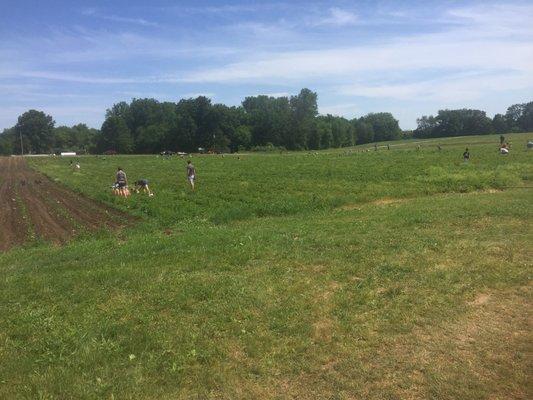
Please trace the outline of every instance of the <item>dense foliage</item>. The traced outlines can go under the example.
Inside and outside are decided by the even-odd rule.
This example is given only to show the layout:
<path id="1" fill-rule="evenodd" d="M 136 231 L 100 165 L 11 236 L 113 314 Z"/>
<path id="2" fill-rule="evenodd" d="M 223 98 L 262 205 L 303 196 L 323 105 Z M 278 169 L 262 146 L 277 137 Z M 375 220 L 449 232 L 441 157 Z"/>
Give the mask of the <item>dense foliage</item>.
<path id="1" fill-rule="evenodd" d="M 338 116 L 318 114 L 317 93 L 303 88 L 297 96 L 274 97 L 263 95 L 246 97 L 240 106 L 227 106 L 223 104 L 214 104 L 205 96 L 181 100 L 176 103 L 147 98 L 117 103 L 107 110 L 105 120 L 100 130 L 92 129 L 83 124 L 56 127 L 53 118 L 40 111 L 31 110 L 21 115 L 16 125 L 0 134 L 0 154 L 21 154 L 21 142 L 25 153 L 48 153 L 68 150 L 80 153 L 107 152 L 149 154 L 166 150 L 192 152 L 202 149 L 220 152 L 233 152 L 241 150 L 292 150 L 336 148 L 368 143 L 413 138 L 424 138 L 533 131 L 533 102 L 513 105 L 508 108 L 506 114 L 496 114 L 492 120 L 484 111 L 468 109 L 440 110 L 436 116 L 424 116 L 417 120 L 418 126 L 415 131 L 402 131 L 393 115 L 387 112 L 373 113 L 350 120 Z"/>
<path id="2" fill-rule="evenodd" d="M 289 97 L 272 97 L 264 95 L 246 97 L 240 107 L 231 107 L 221 104 L 212 104 L 210 99 L 200 96 L 194 99 L 184 99 L 176 103 L 165 102 L 161 103 L 154 99 L 133 99 L 129 104 L 124 102 L 118 103 L 108 110 L 98 145 L 98 151 L 114 150 L 123 153 L 152 153 L 167 149 L 187 152 L 196 151 L 200 148 L 217 151 L 236 151 L 240 149 L 319 149 L 333 147 L 349 146 L 358 143 L 355 122 L 343 118 L 330 115 L 318 117 L 317 94 L 308 89 L 302 89 L 298 95 Z M 398 122 L 389 113 L 367 115 L 372 126 L 384 137 L 398 137 L 399 131 Z"/>
<path id="3" fill-rule="evenodd" d="M 55 127 L 55 122 L 51 116 L 36 110 L 29 110 L 20 116 L 17 123 L 14 127 L 4 130 L 0 135 L 0 154 L 7 155 L 11 154 L 32 153 L 52 153 L 66 150 L 75 151 L 79 153 L 87 153 L 94 152 L 99 131 L 95 129 L 89 128 L 84 124 L 78 124 L 71 127 L 63 126 Z"/>
<path id="4" fill-rule="evenodd" d="M 493 119 L 488 118 L 485 112 L 480 110 L 467 109 L 449 110 L 440 110 L 436 116 L 424 116 L 417 120 L 418 127 L 414 132 L 414 137 L 423 138 L 442 137 L 485 134 L 496 133 L 500 134 L 508 132 L 527 132 L 533 130 L 533 102 L 516 104 L 509 107 L 505 115 L 500 114 L 496 114 Z"/>
<path id="5" fill-rule="evenodd" d="M 263 95 L 246 97 L 239 107 L 231 107 L 221 104 L 213 104 L 209 98 L 203 96 L 181 100 L 177 103 L 163 102 L 148 98 L 116 103 L 106 113 L 106 117 L 100 131 L 88 128 L 82 124 L 71 127 L 55 127 L 52 117 L 42 112 L 31 110 L 21 116 L 16 126 L 0 135 L 0 154 L 21 153 L 20 138 L 22 138 L 26 153 L 45 153 L 63 150 L 82 152 L 154 153 L 166 150 L 192 152 L 201 148 L 214 151 L 233 152 L 244 149 L 280 149 L 299 150 L 349 146 L 374 141 L 399 139 L 401 133 L 398 123 L 390 113 L 375 113 L 351 121 L 341 117 L 330 115 L 318 116 L 317 94 L 309 89 L 302 89 L 298 95 L 287 97 L 274 97 Z"/>

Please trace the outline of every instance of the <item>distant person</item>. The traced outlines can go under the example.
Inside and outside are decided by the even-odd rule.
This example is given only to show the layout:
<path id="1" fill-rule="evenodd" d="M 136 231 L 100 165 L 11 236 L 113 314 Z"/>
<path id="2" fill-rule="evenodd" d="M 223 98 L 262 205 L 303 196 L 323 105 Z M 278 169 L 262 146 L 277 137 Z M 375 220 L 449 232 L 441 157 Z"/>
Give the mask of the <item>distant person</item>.
<path id="1" fill-rule="evenodd" d="M 377 146 L 377 142 L 374 146 L 374 150 L 377 151 L 378 147 Z"/>
<path id="2" fill-rule="evenodd" d="M 134 189 L 136 193 L 142 193 L 140 192 L 146 193 L 150 196 L 153 196 L 153 194 L 150 190 L 148 184 L 148 180 L 146 179 L 141 179 L 134 182 Z"/>
<path id="3" fill-rule="evenodd" d="M 128 197 L 129 195 L 129 191 L 127 185 L 127 176 L 126 174 L 121 167 L 118 167 L 116 175 L 116 185 L 118 192 L 120 196 Z"/>
<path id="4" fill-rule="evenodd" d="M 390 150 L 390 146 L 391 145 L 387 144 L 387 150 Z"/>
<path id="5" fill-rule="evenodd" d="M 505 155 L 509 154 L 509 148 L 507 143 L 502 143 L 499 150 L 500 154 Z"/>
<path id="6" fill-rule="evenodd" d="M 193 191 L 195 190 L 195 181 L 196 173 L 195 168 L 191 161 L 189 160 L 188 160 L 186 169 L 187 177 L 189 184 L 190 184 Z"/>
<path id="7" fill-rule="evenodd" d="M 439 145 L 441 144 L 437 145 L 438 151 L 441 151 L 442 149 L 441 145 Z"/>
<path id="8" fill-rule="evenodd" d="M 470 155 L 469 150 L 470 149 L 466 148 L 464 153 L 463 154 L 463 158 L 464 162 L 468 162 L 470 158 Z"/>

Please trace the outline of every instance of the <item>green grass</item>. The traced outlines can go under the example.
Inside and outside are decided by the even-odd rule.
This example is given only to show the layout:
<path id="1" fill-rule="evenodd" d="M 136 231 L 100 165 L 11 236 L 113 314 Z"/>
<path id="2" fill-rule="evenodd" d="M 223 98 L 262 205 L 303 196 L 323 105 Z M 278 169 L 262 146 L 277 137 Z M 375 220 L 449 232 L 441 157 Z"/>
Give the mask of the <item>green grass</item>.
<path id="1" fill-rule="evenodd" d="M 532 189 L 533 156 L 524 149 L 528 135 L 510 135 L 514 148 L 508 158 L 497 155 L 497 136 L 447 139 L 440 153 L 435 148 L 436 141 L 425 141 L 417 152 L 415 142 L 376 152 L 357 152 L 362 148 L 291 154 L 193 157 L 198 173 L 198 191 L 192 194 L 186 186 L 184 159 L 165 160 L 154 156 L 81 157 L 81 172 L 72 172 L 64 159 L 33 160 L 35 167 L 70 187 L 143 217 L 140 223 L 124 232 L 83 236 L 62 247 L 39 244 L 0 254 L 0 398 L 86 399 L 291 398 L 446 399 L 527 398 L 531 365 L 526 362 L 531 340 L 526 317 L 530 304 Z M 134 196 L 127 200 L 112 197 L 108 189 L 118 164 L 126 170 L 130 179 L 149 178 L 156 197 Z M 467 165 L 461 161 L 463 146 L 468 145 L 473 159 Z"/>
<path id="2" fill-rule="evenodd" d="M 187 220 L 221 223 L 258 217 L 279 216 L 328 210 L 349 203 L 363 203 L 386 197 L 409 197 L 439 193 L 468 191 L 517 186 L 532 175 L 530 155 L 525 149 L 526 134 L 516 135 L 516 148 L 508 158 L 497 153 L 497 136 L 469 138 L 470 142 L 480 140 L 482 144 L 471 149 L 472 161 L 466 165 L 462 159 L 463 146 L 469 144 L 459 137 L 455 146 L 448 144 L 439 153 L 434 145 L 442 141 L 426 141 L 423 150 L 417 151 L 414 143 L 399 143 L 397 149 L 361 153 L 348 149 L 313 153 L 271 154 L 231 156 L 195 156 L 193 160 L 198 172 L 197 193 L 190 193 L 185 177 L 186 159 L 175 158 L 167 159 L 157 156 L 81 157 L 81 172 L 74 172 L 69 168 L 67 159 L 34 159 L 33 164 L 48 175 L 77 190 L 118 207 L 149 218 L 161 226 L 167 226 Z M 113 183 L 115 170 L 120 165 L 127 173 L 130 181 L 147 177 L 155 194 L 154 198 L 135 196 L 127 200 L 112 196 L 109 186 Z M 492 138 L 492 144 L 484 144 Z"/>

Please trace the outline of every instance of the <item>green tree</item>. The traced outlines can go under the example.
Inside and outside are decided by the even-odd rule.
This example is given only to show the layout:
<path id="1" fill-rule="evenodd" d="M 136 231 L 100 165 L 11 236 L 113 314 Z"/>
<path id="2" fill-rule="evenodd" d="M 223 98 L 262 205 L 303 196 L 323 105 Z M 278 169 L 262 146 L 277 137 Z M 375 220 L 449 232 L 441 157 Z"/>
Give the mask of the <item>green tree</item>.
<path id="1" fill-rule="evenodd" d="M 99 134 L 98 130 L 89 128 L 84 124 L 78 124 L 71 127 L 63 126 L 56 127 L 54 130 L 54 142 L 53 147 L 56 152 L 61 151 L 75 151 L 79 153 L 87 153 L 95 151 L 95 147 L 98 139 Z"/>
<path id="2" fill-rule="evenodd" d="M 16 139 L 15 135 L 14 128 L 10 128 L 8 129 L 4 129 L 0 134 L 0 155 L 10 155 L 14 153 L 14 144 Z"/>
<path id="3" fill-rule="evenodd" d="M 317 129 L 320 135 L 320 148 L 324 149 L 331 148 L 333 139 L 331 125 L 328 121 L 323 118 L 318 117 L 317 122 Z"/>
<path id="4" fill-rule="evenodd" d="M 401 132 L 398 122 L 392 115 L 391 113 L 385 112 L 381 112 L 379 113 L 372 113 L 368 114 L 364 117 L 364 121 L 371 126 L 374 134 L 373 141 L 377 142 L 380 141 L 396 140 L 399 139 Z"/>
<path id="5" fill-rule="evenodd" d="M 282 146 L 291 147 L 293 140 L 291 133 L 291 108 L 287 97 L 278 97 L 278 98 L 262 95 L 258 96 L 248 97 L 243 101 L 242 105 L 246 115 L 245 123 L 250 125 L 252 137 L 252 144 L 256 146 L 262 146 L 271 143 L 276 146 Z"/>
<path id="6" fill-rule="evenodd" d="M 508 132 L 508 125 L 505 116 L 501 114 L 496 114 L 493 119 L 492 122 L 493 128 L 495 132 L 495 133 L 502 134 Z"/>
<path id="7" fill-rule="evenodd" d="M 122 117 L 112 116 L 106 119 L 103 124 L 101 130 L 100 142 L 98 146 L 100 151 L 113 150 L 123 154 L 131 153 L 133 149 L 133 139 L 130 131 L 126 123 Z"/>
<path id="8" fill-rule="evenodd" d="M 521 131 L 520 124 L 520 120 L 522 117 L 524 110 L 524 104 L 516 104 L 509 106 L 506 112 L 505 117 L 508 127 L 511 132 L 517 132 Z"/>
<path id="9" fill-rule="evenodd" d="M 292 145 L 296 149 L 305 149 L 307 146 L 307 139 L 310 134 L 315 131 L 316 122 L 315 119 L 318 114 L 317 98 L 317 94 L 306 88 L 303 88 L 297 96 L 291 96 L 290 100 L 290 104 L 292 112 L 292 127 L 294 138 Z"/>
<path id="10" fill-rule="evenodd" d="M 467 135 L 472 135 L 489 134 L 493 132 L 493 120 L 486 116 L 485 111 L 470 109 L 458 109 L 456 110 L 439 110 L 437 117 L 429 116 L 424 116 L 417 120 L 418 126 L 414 133 L 415 137 L 421 138 L 440 137 Z"/>
<path id="11" fill-rule="evenodd" d="M 318 127 L 318 124 L 315 123 L 308 133 L 307 142 L 307 146 L 309 149 L 316 150 L 321 148 L 321 133 Z"/>
<path id="12" fill-rule="evenodd" d="M 435 117 L 431 116 L 423 116 L 417 120 L 417 127 L 413 133 L 413 136 L 417 138 L 428 138 L 433 137 L 437 124 Z"/>
<path id="13" fill-rule="evenodd" d="M 138 127 L 138 134 L 137 138 L 135 142 L 135 147 L 138 153 L 142 153 L 151 154 L 160 152 L 162 149 L 165 137 L 168 135 L 168 127 L 164 124 L 155 124 L 144 127 Z"/>
<path id="14" fill-rule="evenodd" d="M 106 110 L 106 119 L 113 116 L 118 117 L 122 117 L 126 122 L 129 118 L 130 109 L 130 105 L 126 102 L 120 102 L 115 104 L 111 107 L 112 108 Z"/>
<path id="15" fill-rule="evenodd" d="M 523 105 L 522 114 L 519 120 L 519 124 L 520 128 L 523 132 L 529 132 L 533 131 L 533 102 L 530 102 Z"/>
<path id="16" fill-rule="evenodd" d="M 197 127 L 194 117 L 194 104 L 191 98 L 187 100 L 182 100 L 175 105 L 175 117 L 174 121 L 170 126 L 169 130 L 165 139 L 165 144 L 167 148 L 176 151 L 192 152 L 196 150 L 195 145 L 195 138 Z"/>
<path id="17" fill-rule="evenodd" d="M 374 141 L 374 133 L 373 128 L 371 124 L 367 123 L 363 117 L 353 120 L 352 123 L 354 125 L 357 136 L 357 144 L 361 144 L 370 143 Z"/>
<path id="18" fill-rule="evenodd" d="M 236 151 L 240 148 L 244 148 L 246 149 L 250 147 L 251 143 L 252 136 L 250 127 L 245 125 L 241 125 L 237 127 L 237 128 L 233 137 L 231 141 L 232 151 Z"/>
<path id="19" fill-rule="evenodd" d="M 36 110 L 30 110 L 18 117 L 18 121 L 15 127 L 15 135 L 24 137 L 26 146 L 25 151 L 27 153 L 47 153 L 51 152 L 54 140 L 53 131 L 55 122 L 51 116 Z"/>

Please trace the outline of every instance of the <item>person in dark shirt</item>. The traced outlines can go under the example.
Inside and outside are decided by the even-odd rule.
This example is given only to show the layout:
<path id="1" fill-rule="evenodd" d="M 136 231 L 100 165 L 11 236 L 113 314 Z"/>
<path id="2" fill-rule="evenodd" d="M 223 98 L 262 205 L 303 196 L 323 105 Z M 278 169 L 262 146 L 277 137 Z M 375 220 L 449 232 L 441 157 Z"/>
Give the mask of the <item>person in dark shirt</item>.
<path id="1" fill-rule="evenodd" d="M 150 196 L 153 196 L 153 194 L 150 190 L 148 184 L 148 180 L 146 179 L 142 179 L 135 181 L 135 187 L 134 189 L 136 193 L 138 193 L 142 192 L 146 193 Z"/>
<path id="2" fill-rule="evenodd" d="M 468 162 L 470 158 L 470 154 L 468 148 L 466 148 L 465 152 L 463 154 L 463 158 L 465 162 Z"/>
<path id="3" fill-rule="evenodd" d="M 191 161 L 189 160 L 187 163 L 186 171 L 187 173 L 187 177 L 188 181 L 191 186 L 191 187 L 194 192 L 195 187 L 195 183 L 196 173 L 195 168 Z"/>

